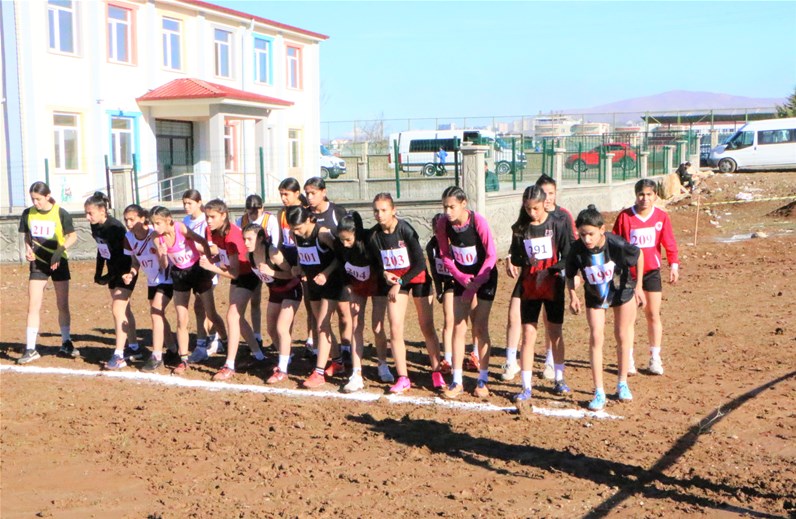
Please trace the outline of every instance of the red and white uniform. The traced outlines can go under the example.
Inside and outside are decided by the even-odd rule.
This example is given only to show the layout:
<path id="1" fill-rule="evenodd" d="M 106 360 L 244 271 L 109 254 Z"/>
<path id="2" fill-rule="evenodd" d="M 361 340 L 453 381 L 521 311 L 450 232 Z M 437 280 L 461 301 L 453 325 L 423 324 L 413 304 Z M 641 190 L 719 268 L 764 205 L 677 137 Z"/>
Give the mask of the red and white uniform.
<path id="1" fill-rule="evenodd" d="M 646 218 L 642 218 L 636 211 L 635 205 L 619 213 L 612 231 L 640 249 L 644 255 L 644 274 L 661 268 L 662 264 L 661 251 L 661 245 L 666 251 L 667 258 L 670 268 L 679 265 L 678 250 L 669 216 L 666 212 L 654 206 L 651 212 Z M 631 270 L 632 275 L 637 278 L 634 266 Z"/>

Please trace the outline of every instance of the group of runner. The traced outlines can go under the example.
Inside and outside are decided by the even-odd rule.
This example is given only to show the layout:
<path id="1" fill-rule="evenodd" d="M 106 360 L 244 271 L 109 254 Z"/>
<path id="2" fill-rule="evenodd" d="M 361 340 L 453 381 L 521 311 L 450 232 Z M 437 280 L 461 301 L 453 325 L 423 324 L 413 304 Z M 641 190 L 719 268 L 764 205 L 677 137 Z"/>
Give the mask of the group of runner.
<path id="1" fill-rule="evenodd" d="M 261 286 L 267 286 L 266 331 L 279 356 L 266 384 L 286 381 L 290 368 L 293 324 L 303 299 L 307 312 L 307 349 L 317 362 L 302 384 L 306 389 L 318 388 L 335 375 L 349 375 L 341 390 L 352 393 L 365 387 L 362 371 L 367 303 L 371 300 L 371 327 L 374 334 L 380 381 L 390 383 L 390 393 L 403 393 L 412 387 L 406 356 L 404 321 L 411 298 L 426 347 L 433 386 L 443 398 L 456 399 L 465 391 L 463 373 L 467 365 L 479 373 L 472 393 L 481 398 L 488 397 L 490 350 L 489 318 L 498 287 L 498 251 L 487 218 L 468 208 L 467 194 L 459 187 L 448 187 L 441 196 L 442 211 L 432 219 L 433 235 L 425 249 L 411 224 L 398 216 L 391 194 L 379 193 L 371 203 L 376 225 L 365 230 L 361 216 L 328 201 L 324 179 L 312 177 L 302 187 L 295 178 L 284 179 L 278 187 L 283 206 L 276 214 L 266 212 L 258 195 L 248 196 L 244 215 L 235 221 L 223 200 L 203 201 L 199 192 L 192 189 L 183 194 L 184 220 L 175 219 L 168 208 L 157 206 L 147 210 L 136 204 L 125 207 L 122 224 L 110 214 L 107 196 L 98 192 L 85 201 L 85 213 L 98 248 L 94 282 L 108 287 L 116 337 L 114 352 L 104 367 L 111 370 L 124 368 L 132 359 L 143 360 L 142 371 L 155 372 L 164 367 L 164 355 L 173 354 L 172 374 L 180 375 L 216 353 L 227 358 L 212 380 L 228 380 L 236 373 L 239 344 L 243 338 L 250 351 L 241 361 L 250 364 L 266 363 L 261 330 Z M 656 182 L 644 178 L 635 185 L 636 203 L 619 214 L 611 233 L 594 205 L 580 212 L 576 218 L 556 204 L 556 181 L 545 175 L 524 191 L 505 263 L 506 274 L 516 281 L 510 299 L 502 380 L 510 381 L 521 375 L 521 390 L 514 398 L 521 403 L 531 400 L 534 351 L 539 320 L 544 320 L 546 356 L 544 377 L 554 380 L 554 392 L 563 396 L 572 393 L 565 380 L 565 346 L 562 332 L 567 291 L 572 314 L 585 312 L 590 330 L 590 357 L 595 391 L 588 408 L 602 410 L 606 402 L 602 369 L 605 311 L 613 308 L 618 365 L 617 398 L 623 402 L 633 399 L 626 378 L 636 371 L 632 358 L 637 307 L 645 308 L 650 348 L 649 373 L 663 375 L 661 355 L 661 246 L 666 250 L 671 284 L 678 280 L 677 247 L 668 215 L 656 205 Z M 19 230 L 24 236 L 26 257 L 30 264 L 29 302 L 25 352 L 16 362 L 23 364 L 39 359 L 36 345 L 43 291 L 49 277 L 55 285 L 62 339 L 61 356 L 79 357 L 70 336 L 68 249 L 77 241 L 71 216 L 56 204 L 46 183 L 36 181 L 29 190 L 33 206 L 23 212 Z M 137 343 L 136 319 L 129 302 L 142 270 L 146 277 L 152 325 L 152 352 Z M 219 278 L 229 278 L 229 307 L 224 317 L 217 312 L 214 293 Z M 444 311 L 443 341 L 439 340 L 432 316 L 435 294 Z M 197 326 L 195 347 L 190 351 L 189 318 L 191 293 Z M 172 299 L 177 312 L 175 334 L 164 312 Z M 473 350 L 466 354 L 467 329 L 471 330 Z M 332 328 L 333 315 L 338 315 L 337 335 Z M 583 284 L 585 306 L 576 291 Z M 396 378 L 387 360 L 391 352 Z"/>

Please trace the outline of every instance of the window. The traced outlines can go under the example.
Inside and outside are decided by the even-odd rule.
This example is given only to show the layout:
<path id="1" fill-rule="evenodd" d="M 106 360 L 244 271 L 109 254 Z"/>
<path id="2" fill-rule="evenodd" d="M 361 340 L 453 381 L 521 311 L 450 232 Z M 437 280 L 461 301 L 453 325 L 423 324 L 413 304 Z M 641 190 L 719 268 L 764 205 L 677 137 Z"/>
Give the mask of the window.
<path id="1" fill-rule="evenodd" d="M 288 46 L 287 49 L 287 86 L 291 88 L 301 88 L 301 48 Z"/>
<path id="2" fill-rule="evenodd" d="M 111 122 L 111 164 L 114 166 L 127 166 L 132 165 L 133 141 L 133 119 L 125 117 L 112 117 Z"/>
<path id="3" fill-rule="evenodd" d="M 173 70 L 181 70 L 181 21 L 168 18 L 163 18 L 162 22 L 163 58 L 163 67 Z"/>
<path id="4" fill-rule="evenodd" d="M 452 152 L 454 151 L 454 138 L 439 138 L 437 139 L 414 139 L 410 141 L 409 148 L 409 153 L 420 152 L 428 152 L 435 153 L 442 147 L 445 151 Z"/>
<path id="5" fill-rule="evenodd" d="M 78 115 L 66 113 L 54 113 L 53 117 L 54 137 L 54 155 L 55 169 L 61 171 L 76 171 L 78 168 Z"/>
<path id="6" fill-rule="evenodd" d="M 216 76 L 229 78 L 231 75 L 231 33 L 227 31 L 219 29 L 215 29 L 215 72 Z"/>
<path id="7" fill-rule="evenodd" d="M 230 122 L 224 125 L 224 143 L 225 165 L 225 171 L 237 171 L 237 133 L 238 127 L 237 123 Z"/>
<path id="8" fill-rule="evenodd" d="M 740 149 L 748 147 L 753 145 L 754 139 L 754 131 L 747 131 L 741 132 L 739 131 L 730 138 L 727 143 L 727 149 Z"/>
<path id="9" fill-rule="evenodd" d="M 771 144 L 777 144 L 791 142 L 796 142 L 796 130 L 782 129 L 778 130 L 758 131 L 758 142 L 760 145 Z"/>
<path id="10" fill-rule="evenodd" d="M 301 152 L 300 154 L 301 146 L 301 131 L 293 129 L 288 131 L 289 155 L 289 162 L 288 166 L 291 168 L 297 168 L 301 166 Z"/>
<path id="11" fill-rule="evenodd" d="M 48 3 L 48 18 L 49 46 L 50 50 L 66 53 L 76 53 L 75 34 L 75 8 L 72 1 L 66 0 L 50 0 Z"/>
<path id="12" fill-rule="evenodd" d="M 271 40 L 259 37 L 255 37 L 254 42 L 255 68 L 255 81 L 261 83 L 272 84 L 271 57 Z"/>
<path id="13" fill-rule="evenodd" d="M 131 10 L 112 5 L 108 5 L 108 53 L 110 61 L 122 63 L 132 63 L 132 14 Z"/>

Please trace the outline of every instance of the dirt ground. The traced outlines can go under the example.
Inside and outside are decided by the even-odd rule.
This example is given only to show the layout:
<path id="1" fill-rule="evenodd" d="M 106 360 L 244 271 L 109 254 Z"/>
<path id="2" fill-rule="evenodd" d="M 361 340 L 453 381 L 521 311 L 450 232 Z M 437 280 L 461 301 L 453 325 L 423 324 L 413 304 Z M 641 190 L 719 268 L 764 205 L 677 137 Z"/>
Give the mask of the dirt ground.
<path id="1" fill-rule="evenodd" d="M 796 280 L 796 218 L 792 215 L 766 216 L 796 197 L 796 172 L 712 176 L 704 181 L 697 240 L 694 246 L 697 209 L 689 198 L 669 209 L 681 250 L 682 282 L 664 287 L 664 377 L 640 373 L 629 380 L 635 400 L 625 405 L 610 399 L 606 411 L 622 420 L 577 419 L 392 404 L 382 400 L 370 403 L 171 387 L 133 380 L 1 372 L 0 477 L 0 514 L 3 518 L 52 517 L 221 517 L 555 517 L 796 516 Z M 75 361 L 55 357 L 59 338 L 53 290 L 46 291 L 40 336 L 42 359 L 33 365 L 98 371 L 114 347 L 107 289 L 91 284 L 91 262 L 74 263 L 71 296 L 73 338 L 85 356 Z M 564 330 L 567 346 L 567 379 L 574 392 L 572 399 L 554 396 L 551 383 L 535 376 L 534 405 L 545 408 L 583 409 L 592 392 L 585 317 L 567 315 Z M 11 367 L 24 341 L 27 266 L 0 266 L 0 366 Z M 504 383 L 498 378 L 503 360 L 509 282 L 503 275 L 490 326 L 495 347 L 491 365 L 491 404 L 507 407 L 520 382 Z M 407 317 L 414 395 L 433 396 L 412 308 Z M 149 343 L 149 322 L 143 290 L 133 296 L 143 344 Z M 637 326 L 636 361 L 640 369 L 648 363 L 646 328 L 640 315 Z M 186 376 L 207 381 L 224 360 L 217 356 Z M 312 366 L 297 355 L 287 387 L 295 388 Z M 606 348 L 606 388 L 610 394 L 615 383 L 616 361 L 612 348 Z M 740 191 L 758 198 L 788 197 L 792 199 L 739 204 L 707 205 L 734 200 Z M 265 369 L 235 375 L 233 382 L 264 386 Z M 369 392 L 385 393 L 371 362 L 365 370 Z M 345 380 L 337 379 L 322 390 L 336 392 Z M 303 318 L 297 319 L 296 338 L 304 338 Z M 476 377 L 468 372 L 464 384 L 471 389 Z M 222 309 L 226 307 L 225 290 L 218 291 Z"/>

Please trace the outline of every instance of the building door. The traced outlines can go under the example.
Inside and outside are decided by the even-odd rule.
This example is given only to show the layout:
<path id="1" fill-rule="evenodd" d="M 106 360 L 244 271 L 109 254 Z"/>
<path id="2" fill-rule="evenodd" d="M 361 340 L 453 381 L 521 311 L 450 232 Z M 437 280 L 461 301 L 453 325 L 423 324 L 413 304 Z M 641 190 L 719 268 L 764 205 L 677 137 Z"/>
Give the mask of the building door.
<path id="1" fill-rule="evenodd" d="M 157 158 L 160 200 L 166 201 L 179 200 L 184 192 L 193 187 L 193 123 L 188 121 L 156 120 Z"/>

